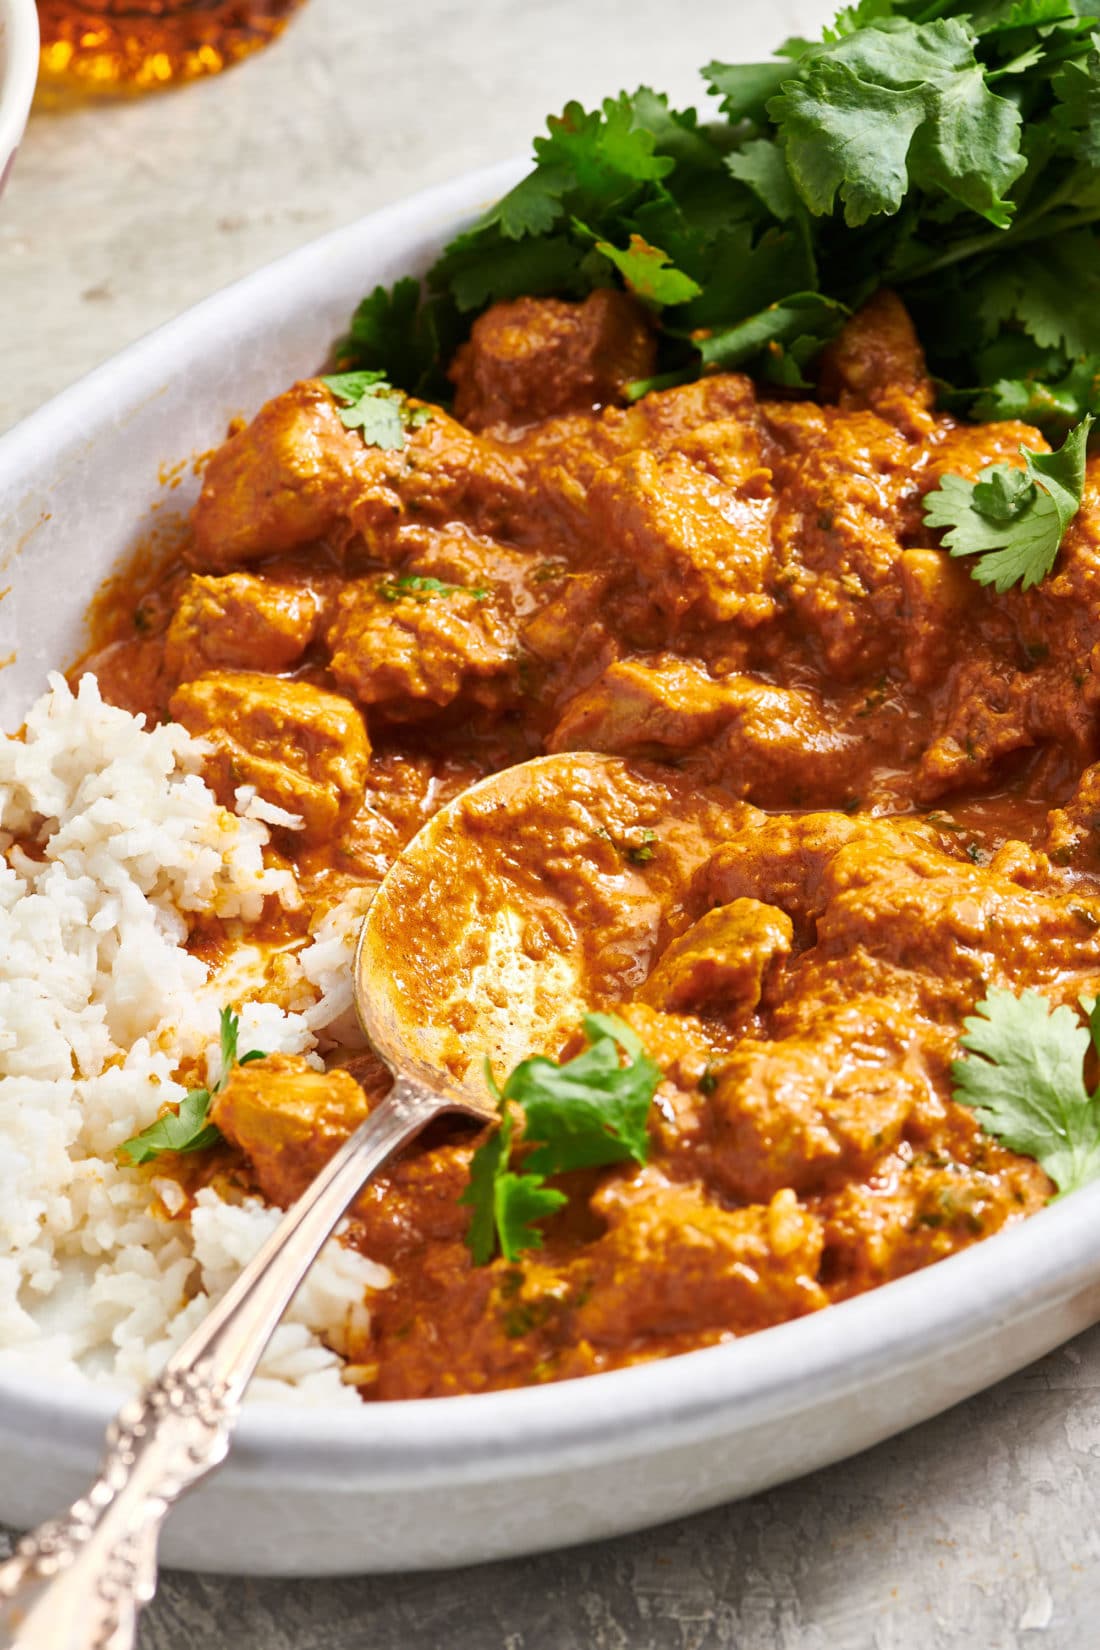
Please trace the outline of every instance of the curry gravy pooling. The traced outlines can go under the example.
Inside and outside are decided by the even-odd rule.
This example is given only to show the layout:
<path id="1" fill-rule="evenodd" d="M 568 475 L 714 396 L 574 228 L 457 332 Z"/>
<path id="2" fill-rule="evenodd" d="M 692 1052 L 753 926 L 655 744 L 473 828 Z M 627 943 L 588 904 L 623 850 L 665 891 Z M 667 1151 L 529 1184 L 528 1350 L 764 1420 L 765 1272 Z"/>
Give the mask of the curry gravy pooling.
<path id="1" fill-rule="evenodd" d="M 599 291 L 580 304 L 522 298 L 485 313 L 453 364 L 454 415 L 434 406 L 396 451 L 366 446 L 319 379 L 294 385 L 212 456 L 182 561 L 119 604 L 90 659 L 108 698 L 154 719 L 170 715 L 212 742 L 207 777 L 224 800 L 243 784 L 299 822 L 274 834 L 298 875 L 304 906 L 269 929 L 268 990 L 278 998 L 279 964 L 340 899 L 368 895 L 418 825 L 477 777 L 543 751 L 607 751 L 625 759 L 620 786 L 600 785 L 579 756 L 570 793 L 479 824 L 516 866 L 553 850 L 531 893 L 531 945 L 548 922 L 570 925 L 591 949 L 596 1007 L 616 1006 L 666 1074 L 651 1111 L 651 1160 L 562 1176 L 570 1204 L 546 1224 L 544 1249 L 476 1269 L 463 1242 L 469 1210 L 459 1205 L 475 1141 L 458 1126 L 428 1134 L 361 1196 L 353 1239 L 395 1276 L 371 1301 L 371 1338 L 351 1360 L 366 1398 L 438 1395 L 565 1378 L 715 1343 L 824 1306 L 950 1254 L 1041 1206 L 1052 1189 L 1041 1169 L 990 1140 L 949 1094 L 961 1023 L 992 986 L 1039 989 L 1057 1004 L 1100 990 L 1100 741 L 1100 467 L 1090 464 L 1084 500 L 1049 578 L 1027 594 L 980 588 L 923 526 L 920 500 L 949 471 L 968 477 L 1046 443 L 1021 423 L 961 424 L 938 412 L 917 341 L 898 300 L 883 292 L 851 321 L 826 356 L 817 400 L 782 398 L 739 375 L 716 375 L 624 405 L 623 386 L 653 366 L 646 316 L 621 294 Z M 286 1056 L 236 1070 L 213 1113 L 229 1143 L 178 1170 L 289 1203 L 381 1092 L 386 1079 L 368 1054 L 335 1049 L 329 1078 Z M 625 955 L 612 944 L 622 902 L 646 898 L 657 912 L 644 947 Z M 430 949 L 438 913 L 408 911 L 409 943 Z M 455 1007 L 455 1059 L 478 1059 Z M 211 924 L 194 943 L 216 953 L 233 939 Z M 477 905 L 457 863 L 453 900 Z"/>

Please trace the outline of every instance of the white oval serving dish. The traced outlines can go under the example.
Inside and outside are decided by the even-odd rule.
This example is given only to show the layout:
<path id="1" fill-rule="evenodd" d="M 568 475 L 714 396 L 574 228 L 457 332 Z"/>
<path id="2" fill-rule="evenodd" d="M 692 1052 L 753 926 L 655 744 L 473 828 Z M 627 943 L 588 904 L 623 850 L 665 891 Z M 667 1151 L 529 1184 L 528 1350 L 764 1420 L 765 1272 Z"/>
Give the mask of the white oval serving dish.
<path id="1" fill-rule="evenodd" d="M 255 1406 L 245 1417 L 228 1467 L 172 1514 L 162 1546 L 166 1564 L 225 1571 L 295 1575 L 394 1570 L 494 1559 L 616 1534 L 715 1505 L 838 1460 L 946 1408 L 1022 1366 L 1100 1317 L 1100 1191 L 1098 1184 L 960 1256 L 843 1305 L 726 1346 L 612 1374 L 535 1389 L 329 1412 L 286 1406 Z M 358 297 L 375 283 L 425 268 L 442 241 L 518 175 L 510 164 L 437 188 L 326 237 L 204 303 L 101 368 L 0 440 L 0 602 L 0 657 L 15 656 L 0 677 L 2 723 L 16 728 L 50 667 L 73 659 L 81 645 L 83 608 L 101 580 L 148 531 L 152 507 L 185 508 L 198 485 L 190 469 L 166 503 L 160 467 L 217 444 L 229 420 L 320 365 Z M 0 1520 L 25 1527 L 60 1507 L 85 1489 L 118 1394 L 88 1385 L 1 1376 L 0 1381 Z"/>

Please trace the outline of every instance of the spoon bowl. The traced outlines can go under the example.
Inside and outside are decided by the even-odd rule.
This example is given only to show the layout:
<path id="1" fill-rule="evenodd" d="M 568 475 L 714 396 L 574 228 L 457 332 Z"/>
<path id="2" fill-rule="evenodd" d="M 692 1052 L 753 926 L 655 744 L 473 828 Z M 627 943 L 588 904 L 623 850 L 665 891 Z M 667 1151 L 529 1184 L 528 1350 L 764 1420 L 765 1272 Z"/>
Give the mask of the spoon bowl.
<path id="1" fill-rule="evenodd" d="M 483 1063 L 502 1076 L 530 1053 L 557 1055 L 587 1010 L 611 1007 L 644 980 L 664 929 L 676 923 L 683 890 L 713 837 L 722 809 L 659 770 L 597 753 L 567 752 L 537 758 L 492 775 L 467 789 L 432 818 L 410 842 L 381 883 L 362 928 L 355 964 L 356 1005 L 368 1040 L 391 1069 L 425 1084 L 451 1104 L 479 1115 L 496 1114 Z"/>

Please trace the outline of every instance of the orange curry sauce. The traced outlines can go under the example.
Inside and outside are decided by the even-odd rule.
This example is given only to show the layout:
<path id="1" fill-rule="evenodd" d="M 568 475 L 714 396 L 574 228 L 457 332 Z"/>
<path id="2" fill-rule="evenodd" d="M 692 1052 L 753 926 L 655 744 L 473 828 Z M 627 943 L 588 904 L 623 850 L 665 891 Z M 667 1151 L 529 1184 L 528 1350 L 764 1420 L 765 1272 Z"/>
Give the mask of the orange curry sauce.
<path id="1" fill-rule="evenodd" d="M 184 555 L 151 589 L 128 591 L 88 660 L 109 699 L 154 718 L 170 715 L 213 742 L 207 777 L 225 802 L 242 782 L 303 819 L 304 829 L 274 831 L 274 849 L 296 865 L 305 905 L 267 937 L 293 949 L 349 889 L 370 889 L 421 822 L 475 777 L 543 751 L 596 750 L 675 768 L 673 796 L 703 785 L 718 793 L 686 875 L 662 854 L 661 820 L 634 871 L 667 883 L 669 916 L 649 978 L 620 971 L 618 1004 L 666 1075 L 651 1112 L 651 1160 L 563 1177 L 571 1201 L 522 1262 L 472 1266 L 460 1199 L 475 1139 L 459 1126 L 426 1136 L 360 1198 L 353 1238 L 395 1276 L 372 1300 L 372 1332 L 352 1358 L 366 1398 L 436 1395 L 559 1379 L 712 1344 L 819 1308 L 944 1257 L 1039 1207 L 1051 1189 L 1041 1169 L 988 1139 L 950 1093 L 961 1022 L 993 985 L 1039 988 L 1057 1003 L 1100 988 L 1098 700 L 1100 696 L 1100 471 L 1095 464 L 1053 574 L 1029 593 L 983 590 L 922 525 L 921 498 L 947 471 L 969 477 L 1044 441 L 1023 424 L 963 425 L 938 412 L 908 316 L 889 293 L 872 300 L 827 352 L 817 400 L 778 398 L 739 375 L 713 376 L 624 405 L 623 384 L 650 371 L 654 347 L 646 319 L 621 293 L 597 292 L 581 304 L 525 299 L 489 310 L 454 363 L 454 416 L 436 407 L 397 451 L 365 446 L 317 379 L 293 386 L 212 456 Z M 385 1088 L 371 1056 L 334 1053 L 342 1072 L 328 1079 L 287 1056 L 239 1069 L 217 1103 L 228 1145 L 191 1169 L 285 1205 Z M 601 865 L 624 846 L 599 838 L 572 856 L 568 918 L 583 928 Z M 214 957 L 225 937 L 204 930 L 191 943 Z"/>

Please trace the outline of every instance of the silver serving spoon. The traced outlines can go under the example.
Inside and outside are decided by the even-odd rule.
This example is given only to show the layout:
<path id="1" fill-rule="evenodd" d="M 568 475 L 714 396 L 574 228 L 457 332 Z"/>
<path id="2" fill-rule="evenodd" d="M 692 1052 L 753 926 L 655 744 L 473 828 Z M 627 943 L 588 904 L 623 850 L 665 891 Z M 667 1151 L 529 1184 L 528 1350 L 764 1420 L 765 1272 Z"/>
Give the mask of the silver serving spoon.
<path id="1" fill-rule="evenodd" d="M 396 1076 L 392 1090 L 328 1163 L 223 1298 L 138 1397 L 126 1405 L 110 1428 L 101 1475 L 82 1500 L 22 1540 L 0 1572 L 0 1650 L 131 1650 L 140 1609 L 155 1593 L 159 1531 L 172 1504 L 226 1458 L 245 1390 L 273 1333 L 323 1245 L 367 1179 L 432 1120 L 450 1110 L 484 1122 L 497 1114 L 482 1071 L 485 1053 L 502 1073 L 531 1051 L 556 1051 L 589 1003 L 619 999 L 645 974 L 663 914 L 712 844 L 722 810 L 649 771 L 609 757 L 568 753 L 533 760 L 481 781 L 435 815 L 408 846 L 382 882 L 363 926 L 355 966 L 356 1007 L 372 1044 Z M 629 843 L 649 843 L 660 827 L 660 860 L 635 870 Z M 579 898 L 584 902 L 585 929 L 573 926 Z"/>

